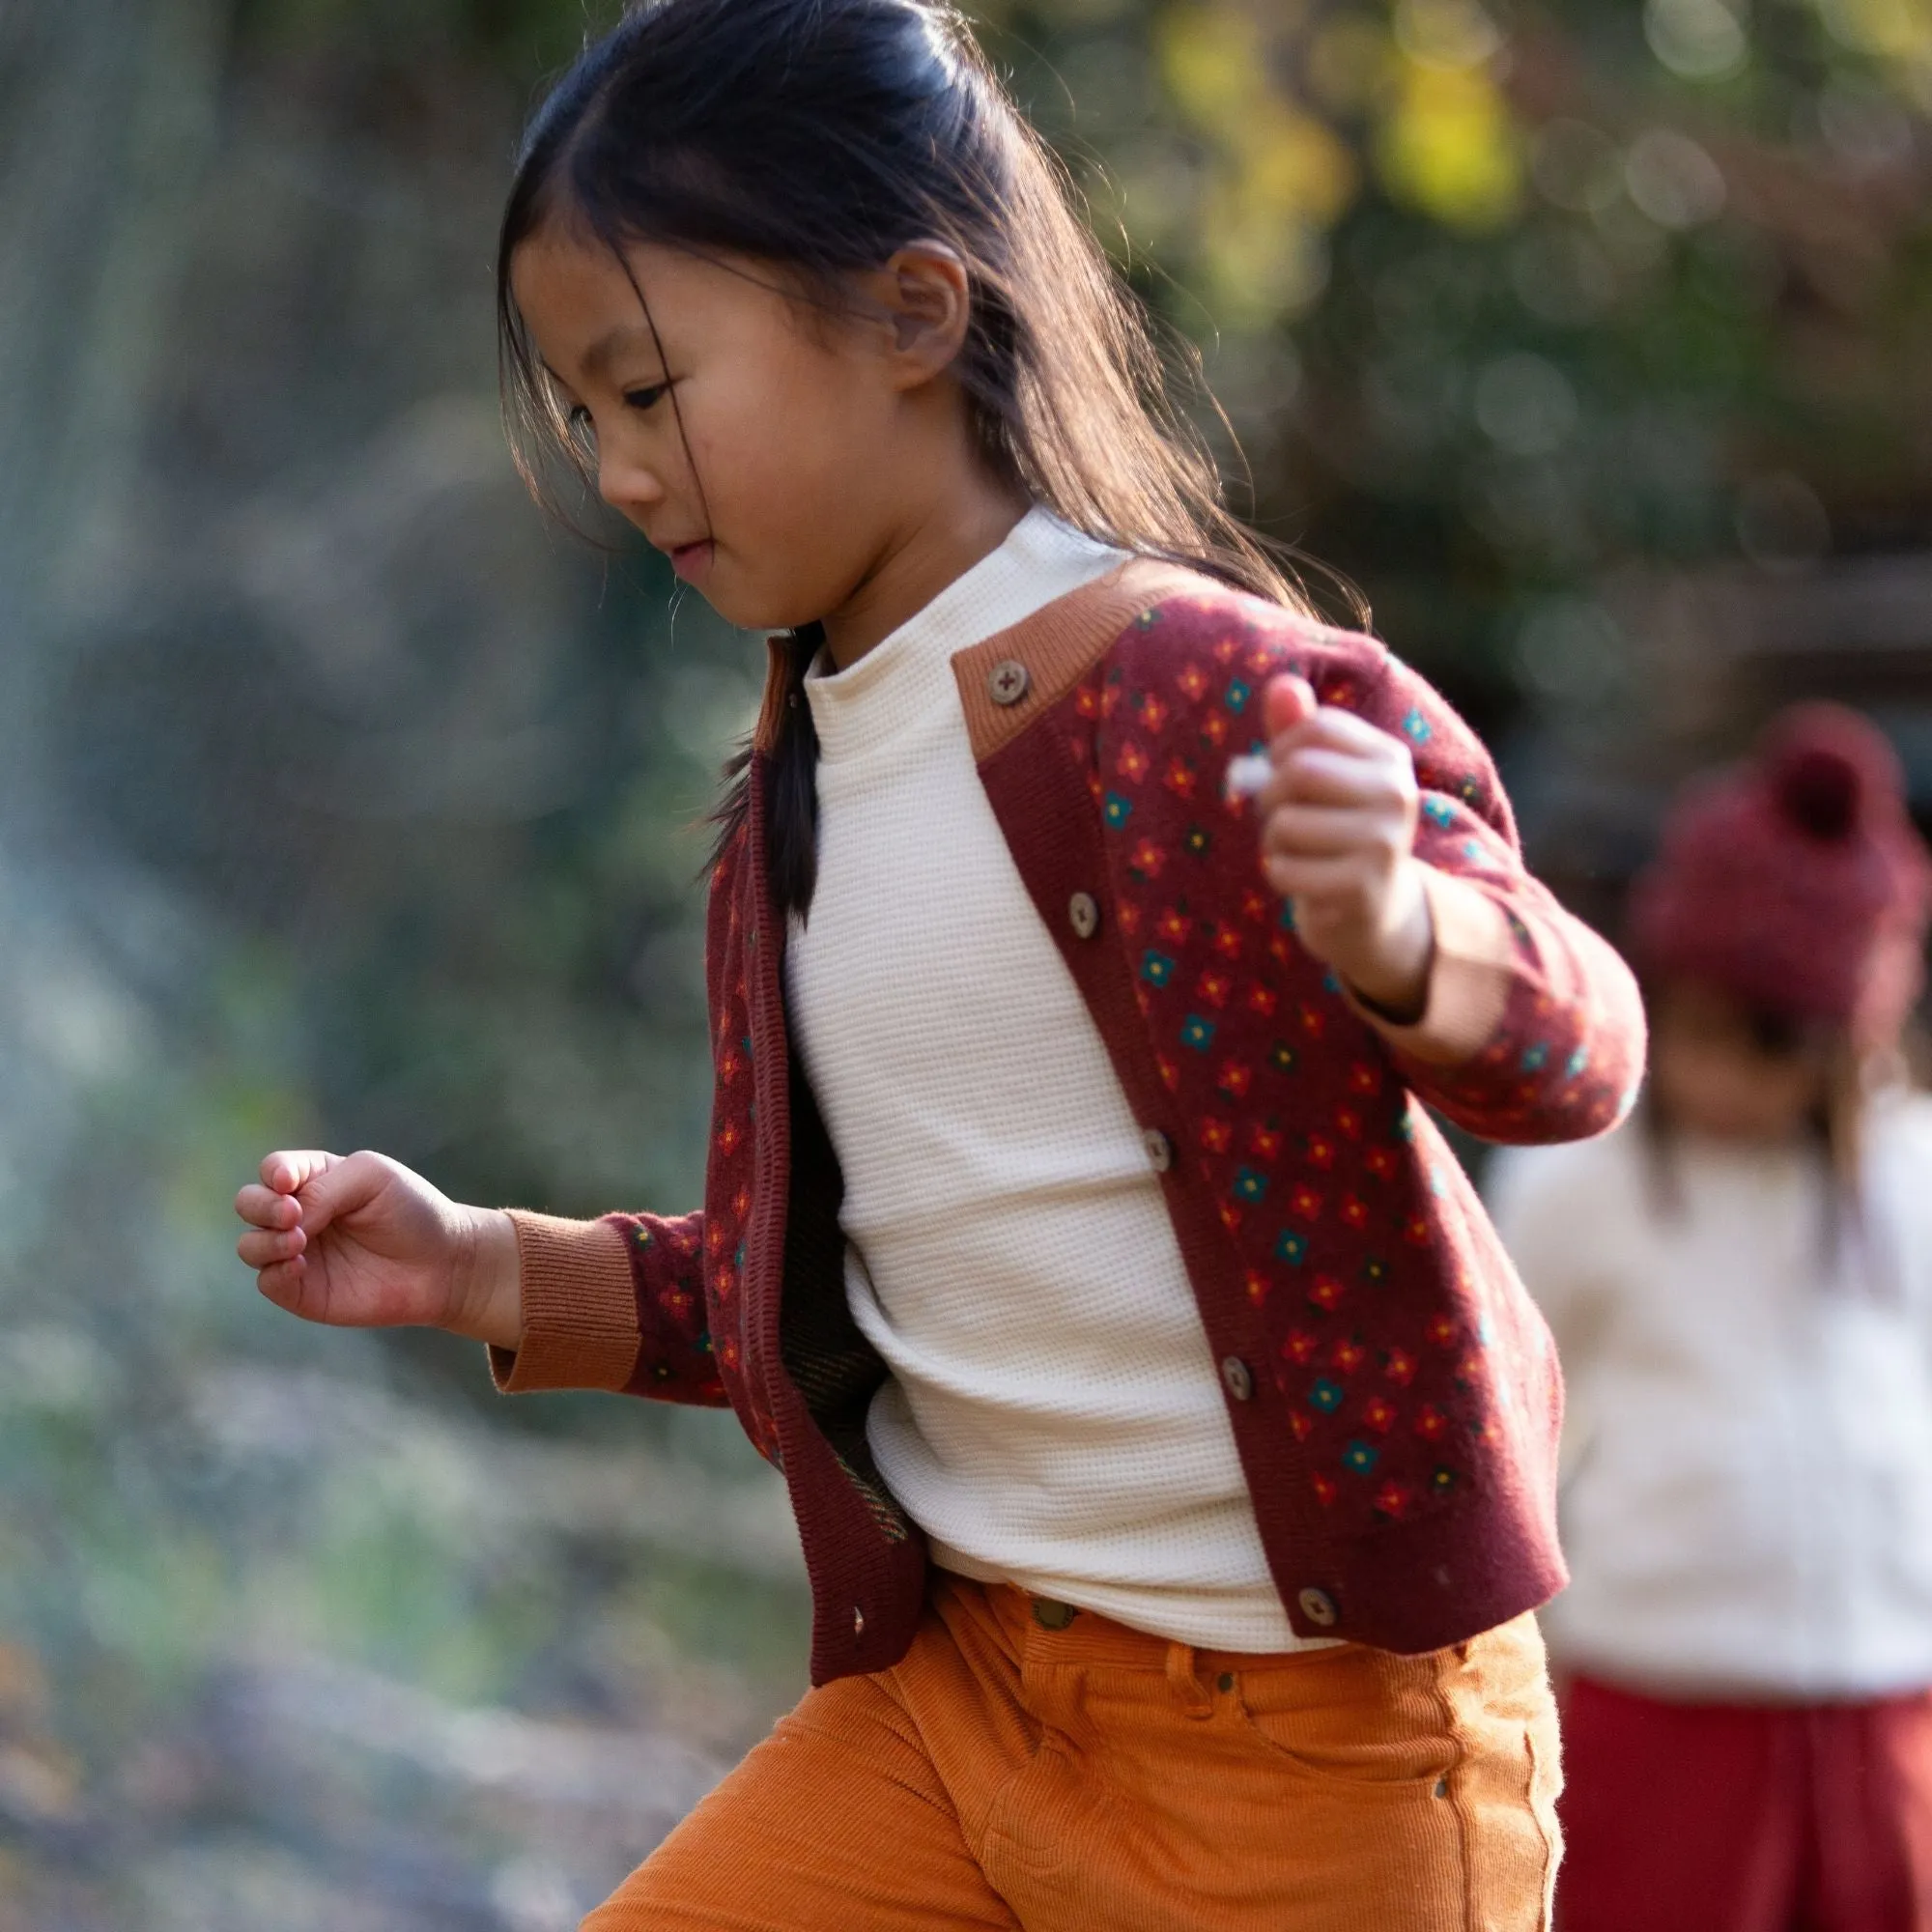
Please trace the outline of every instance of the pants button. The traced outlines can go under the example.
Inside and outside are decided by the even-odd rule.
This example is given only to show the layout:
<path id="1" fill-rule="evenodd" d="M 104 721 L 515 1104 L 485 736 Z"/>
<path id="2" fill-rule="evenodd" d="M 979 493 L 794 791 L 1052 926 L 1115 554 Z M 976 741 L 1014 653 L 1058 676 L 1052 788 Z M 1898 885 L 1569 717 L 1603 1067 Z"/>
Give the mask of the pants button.
<path id="1" fill-rule="evenodd" d="M 1053 1600 L 1034 1599 L 1032 1603 L 1032 1612 L 1037 1623 L 1043 1629 L 1056 1632 L 1063 1631 L 1068 1627 L 1078 1614 L 1077 1608 L 1070 1605 Z"/>

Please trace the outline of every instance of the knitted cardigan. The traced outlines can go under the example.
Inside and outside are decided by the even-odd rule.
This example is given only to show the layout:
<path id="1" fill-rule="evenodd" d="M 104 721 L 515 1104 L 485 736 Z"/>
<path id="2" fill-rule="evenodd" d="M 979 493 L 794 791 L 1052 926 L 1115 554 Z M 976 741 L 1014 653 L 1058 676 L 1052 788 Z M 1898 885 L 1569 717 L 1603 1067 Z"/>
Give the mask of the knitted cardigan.
<path id="1" fill-rule="evenodd" d="M 1547 1331 L 1426 1106 L 1488 1140 L 1521 1143 L 1580 1138 L 1607 1129 L 1626 1113 L 1643 1063 L 1642 1009 L 1621 959 L 1523 871 L 1511 813 L 1483 748 L 1435 693 L 1370 638 L 1336 632 L 1178 568 L 1137 559 L 952 660 L 980 775 L 1019 873 L 1077 983 L 1147 1138 L 1207 1332 L 1271 1572 L 1295 1631 L 1417 1653 L 1466 1639 L 1548 1600 L 1565 1581 L 1553 1521 L 1560 1378 Z M 788 1042 L 781 963 L 786 934 L 765 877 L 763 729 L 751 765 L 751 810 L 711 879 L 706 953 L 716 1093 L 703 1210 L 675 1219 L 641 1212 L 579 1223 L 519 1213 L 526 1326 L 519 1350 L 493 1363 L 504 1389 L 593 1387 L 734 1408 L 753 1442 L 786 1477 L 812 1587 L 812 1681 L 889 1667 L 906 1652 L 922 1608 L 926 1560 L 923 1538 L 879 1478 L 866 1443 L 867 1409 L 886 1372 L 846 1308 L 838 1161 Z M 1405 741 L 1415 758 L 1435 952 L 1422 1019 L 1399 1026 L 1363 1008 L 1294 938 L 1291 910 L 1264 886 L 1252 810 L 1223 798 L 1227 759 L 1261 744 L 1261 690 L 1283 671 Z"/>

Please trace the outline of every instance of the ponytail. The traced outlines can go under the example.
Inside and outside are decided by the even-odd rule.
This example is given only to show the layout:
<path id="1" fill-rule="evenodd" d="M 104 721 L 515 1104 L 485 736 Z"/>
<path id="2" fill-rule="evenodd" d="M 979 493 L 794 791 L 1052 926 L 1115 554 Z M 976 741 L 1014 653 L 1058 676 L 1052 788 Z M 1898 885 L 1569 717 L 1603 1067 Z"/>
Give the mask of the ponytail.
<path id="1" fill-rule="evenodd" d="M 751 738 L 725 765 L 726 789 L 712 818 L 717 831 L 709 864 L 713 868 L 749 823 L 753 763 L 755 756 L 765 757 L 766 872 L 776 906 L 805 921 L 815 889 L 817 811 L 815 781 L 818 741 L 804 682 L 824 642 L 823 625 L 813 623 L 769 637 L 766 685 L 758 722 Z"/>

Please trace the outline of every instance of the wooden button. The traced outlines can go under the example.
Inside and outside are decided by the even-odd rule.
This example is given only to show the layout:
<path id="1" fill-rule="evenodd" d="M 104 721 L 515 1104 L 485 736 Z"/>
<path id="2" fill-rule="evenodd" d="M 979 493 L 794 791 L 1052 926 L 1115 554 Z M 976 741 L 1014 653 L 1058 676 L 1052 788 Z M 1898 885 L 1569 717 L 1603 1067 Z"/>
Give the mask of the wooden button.
<path id="1" fill-rule="evenodd" d="M 1172 1143 L 1166 1134 L 1157 1128 L 1147 1128 L 1144 1133 L 1144 1143 L 1152 1168 L 1158 1174 L 1165 1174 L 1172 1169 L 1174 1158 L 1174 1151 Z"/>
<path id="2" fill-rule="evenodd" d="M 1253 1397 L 1254 1391 L 1253 1376 L 1247 1364 L 1238 1357 L 1231 1356 L 1221 1362 L 1221 1374 L 1224 1384 L 1235 1400 L 1245 1403 Z"/>
<path id="3" fill-rule="evenodd" d="M 1030 674 L 1025 665 L 1014 658 L 998 662 L 991 671 L 988 683 L 989 694 L 996 704 L 1004 708 L 1010 707 L 1024 699 L 1030 689 Z"/>
<path id="4" fill-rule="evenodd" d="M 1298 1605 L 1305 1618 L 1311 1623 L 1324 1629 L 1331 1628 L 1338 1622 L 1339 1612 L 1331 1597 L 1321 1589 L 1311 1586 L 1302 1589 L 1298 1595 Z"/>
<path id="5" fill-rule="evenodd" d="M 1052 1600 L 1035 1599 L 1032 1604 L 1032 1612 L 1037 1623 L 1044 1629 L 1057 1632 L 1065 1630 L 1074 1620 L 1078 1613 L 1077 1608 L 1071 1605 Z"/>
<path id="6" fill-rule="evenodd" d="M 1092 939 L 1099 929 L 1100 912 L 1097 900 L 1090 893 L 1078 892 L 1071 895 L 1068 906 L 1069 922 L 1077 937 L 1083 940 Z"/>

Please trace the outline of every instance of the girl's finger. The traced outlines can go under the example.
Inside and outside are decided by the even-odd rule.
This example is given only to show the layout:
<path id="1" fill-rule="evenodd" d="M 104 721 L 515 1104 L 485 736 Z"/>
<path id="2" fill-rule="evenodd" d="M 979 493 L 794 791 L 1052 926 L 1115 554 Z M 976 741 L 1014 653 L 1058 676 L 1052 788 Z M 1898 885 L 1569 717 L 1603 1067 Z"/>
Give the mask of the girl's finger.
<path id="1" fill-rule="evenodd" d="M 1269 738 L 1277 737 L 1315 716 L 1320 708 L 1316 694 L 1307 680 L 1297 675 L 1282 674 L 1270 679 L 1264 692 L 1264 720 Z"/>
<path id="2" fill-rule="evenodd" d="M 236 1211 L 242 1219 L 255 1227 L 270 1230 L 283 1230 L 298 1225 L 302 1217 L 301 1205 L 294 1198 L 260 1184 L 250 1183 L 240 1190 L 235 1201 Z"/>
<path id="3" fill-rule="evenodd" d="M 290 1312 L 299 1313 L 306 1293 L 308 1265 L 305 1259 L 298 1257 L 265 1267 L 258 1272 L 258 1288 L 265 1297 Z"/>
<path id="4" fill-rule="evenodd" d="M 236 1244 L 238 1253 L 244 1265 L 259 1270 L 280 1263 L 291 1261 L 304 1252 L 308 1240 L 303 1230 L 297 1228 L 279 1232 L 253 1231 L 241 1236 Z"/>
<path id="5" fill-rule="evenodd" d="M 1335 706 L 1324 706 L 1271 741 L 1271 750 L 1279 749 L 1283 753 L 1304 746 L 1319 746 L 1349 754 L 1377 758 L 1398 757 L 1406 761 L 1409 755 L 1407 746 L 1353 712 Z M 1293 741 L 1287 747 L 1280 744 L 1283 735 Z"/>
<path id="6" fill-rule="evenodd" d="M 1363 898 L 1366 884 L 1357 855 L 1303 857 L 1269 851 L 1263 857 L 1264 869 L 1273 889 L 1284 898 L 1312 902 L 1319 907 L 1324 902 L 1334 902 L 1338 907 L 1354 904 Z"/>
<path id="7" fill-rule="evenodd" d="M 335 1163 L 336 1157 L 326 1151 L 314 1150 L 284 1151 L 271 1151 L 261 1163 L 260 1173 L 262 1181 L 269 1189 L 283 1195 L 295 1194 Z"/>
<path id="8" fill-rule="evenodd" d="M 1263 827 L 1262 846 L 1264 853 L 1278 853 L 1287 857 L 1329 857 L 1382 849 L 1389 843 L 1389 820 L 1385 812 L 1333 807 L 1289 804 L 1270 811 Z"/>
<path id="9" fill-rule="evenodd" d="M 301 1224 L 312 1236 L 318 1236 L 334 1222 L 362 1208 L 387 1183 L 388 1170 L 379 1157 L 363 1154 L 343 1157 L 329 1154 L 320 1156 L 326 1164 L 303 1183 L 300 1195 Z"/>
<path id="10" fill-rule="evenodd" d="M 1404 766 L 1382 754 L 1367 758 L 1325 747 L 1297 747 L 1277 760 L 1276 771 L 1257 798 L 1257 810 L 1265 812 L 1290 804 L 1314 804 L 1346 807 L 1400 807 L 1412 789 L 1412 777 Z"/>

